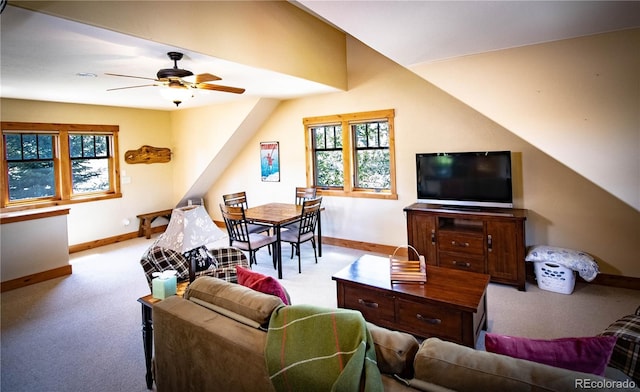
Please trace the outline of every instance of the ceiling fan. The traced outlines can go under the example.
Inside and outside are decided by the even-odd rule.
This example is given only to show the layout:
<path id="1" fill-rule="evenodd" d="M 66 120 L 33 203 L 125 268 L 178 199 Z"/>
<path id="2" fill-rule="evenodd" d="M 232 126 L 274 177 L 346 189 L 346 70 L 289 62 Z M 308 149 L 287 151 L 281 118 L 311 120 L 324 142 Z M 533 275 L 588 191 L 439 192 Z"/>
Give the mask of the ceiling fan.
<path id="1" fill-rule="evenodd" d="M 184 53 L 176 52 L 168 52 L 167 54 L 170 59 L 174 61 L 174 68 L 160 69 L 157 73 L 157 78 L 152 78 L 126 75 L 110 73 L 105 73 L 106 75 L 151 80 L 157 83 L 107 89 L 110 91 L 142 87 L 157 86 L 186 90 L 191 89 L 197 89 L 217 91 L 241 94 L 245 92 L 245 88 L 241 88 L 212 84 L 207 82 L 222 80 L 218 76 L 206 73 L 195 75 L 190 71 L 178 68 L 177 62 L 182 59 Z M 176 98 L 172 101 L 178 106 L 182 101 Z"/>

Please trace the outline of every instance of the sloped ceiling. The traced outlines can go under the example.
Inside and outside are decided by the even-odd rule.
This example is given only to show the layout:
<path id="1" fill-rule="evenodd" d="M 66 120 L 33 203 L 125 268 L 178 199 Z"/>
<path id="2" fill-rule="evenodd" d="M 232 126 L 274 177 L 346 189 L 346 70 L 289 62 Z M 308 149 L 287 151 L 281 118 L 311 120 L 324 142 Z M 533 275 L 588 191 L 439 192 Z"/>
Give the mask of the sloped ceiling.
<path id="1" fill-rule="evenodd" d="M 635 1 L 333 1 L 297 0 L 301 6 L 358 39 L 380 53 L 404 66 L 409 67 L 424 63 L 499 50 L 625 29 L 640 26 L 640 3 Z"/>
<path id="2" fill-rule="evenodd" d="M 593 1 L 435 1 L 401 2 L 391 1 L 368 2 L 300 0 L 303 6 L 482 113 L 634 208 L 640 211 L 640 21 L 640 2 Z"/>

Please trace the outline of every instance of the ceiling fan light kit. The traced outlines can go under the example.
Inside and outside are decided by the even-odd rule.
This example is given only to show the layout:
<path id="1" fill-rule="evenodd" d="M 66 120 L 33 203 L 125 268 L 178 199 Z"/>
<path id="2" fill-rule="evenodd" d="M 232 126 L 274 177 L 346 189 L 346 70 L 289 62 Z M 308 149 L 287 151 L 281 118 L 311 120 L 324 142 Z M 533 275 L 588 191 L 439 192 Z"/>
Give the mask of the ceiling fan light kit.
<path id="1" fill-rule="evenodd" d="M 177 62 L 183 58 L 183 54 L 179 52 L 167 52 L 168 57 L 175 62 L 173 68 L 160 69 L 156 75 L 156 79 L 145 77 L 134 76 L 110 73 L 105 74 L 112 76 L 135 78 L 155 81 L 159 83 L 132 86 L 108 89 L 107 91 L 153 86 L 166 87 L 160 91 L 163 96 L 171 101 L 177 106 L 184 100 L 190 96 L 194 96 L 188 91 L 192 88 L 213 91 L 218 91 L 239 94 L 245 93 L 245 89 L 241 88 L 212 84 L 208 82 L 222 80 L 218 76 L 208 73 L 194 75 L 191 71 L 178 68 Z"/>
<path id="2" fill-rule="evenodd" d="M 193 95 L 190 90 L 190 89 L 177 83 L 175 84 L 170 84 L 163 88 L 159 91 L 161 95 L 166 99 L 172 102 L 177 106 L 188 99 L 193 97 Z"/>

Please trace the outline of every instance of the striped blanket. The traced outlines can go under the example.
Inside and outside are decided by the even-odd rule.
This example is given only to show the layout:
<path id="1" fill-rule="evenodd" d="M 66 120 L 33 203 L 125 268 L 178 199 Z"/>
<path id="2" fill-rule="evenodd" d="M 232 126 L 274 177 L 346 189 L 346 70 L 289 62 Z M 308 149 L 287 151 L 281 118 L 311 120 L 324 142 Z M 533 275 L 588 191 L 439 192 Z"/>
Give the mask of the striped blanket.
<path id="1" fill-rule="evenodd" d="M 372 338 L 365 321 L 360 313 L 353 310 L 321 308 L 308 305 L 294 305 L 278 307 L 272 314 L 267 335 L 265 354 L 269 374 L 276 391 L 342 391 L 346 392 L 369 391 L 383 391 L 381 376 L 376 363 L 376 356 Z"/>

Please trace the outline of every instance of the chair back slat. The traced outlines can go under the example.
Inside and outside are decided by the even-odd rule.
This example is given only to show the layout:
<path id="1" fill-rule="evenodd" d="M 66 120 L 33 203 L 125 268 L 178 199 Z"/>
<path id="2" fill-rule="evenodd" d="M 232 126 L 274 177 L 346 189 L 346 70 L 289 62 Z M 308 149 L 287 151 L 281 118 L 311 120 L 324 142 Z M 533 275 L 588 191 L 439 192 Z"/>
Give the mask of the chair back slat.
<path id="1" fill-rule="evenodd" d="M 249 233 L 243 207 L 241 206 L 229 206 L 224 204 L 220 204 L 220 207 L 227 230 L 230 237 L 233 241 L 246 242 L 250 242 Z"/>
<path id="2" fill-rule="evenodd" d="M 248 206 L 246 192 L 238 192 L 235 193 L 223 195 L 223 201 L 226 206 L 236 206 L 234 207 L 240 206 L 247 210 Z"/>
<path id="3" fill-rule="evenodd" d="M 313 199 L 316 198 L 317 193 L 316 188 L 310 187 L 296 187 L 296 192 L 295 201 L 297 205 L 302 205 L 305 200 Z"/>

